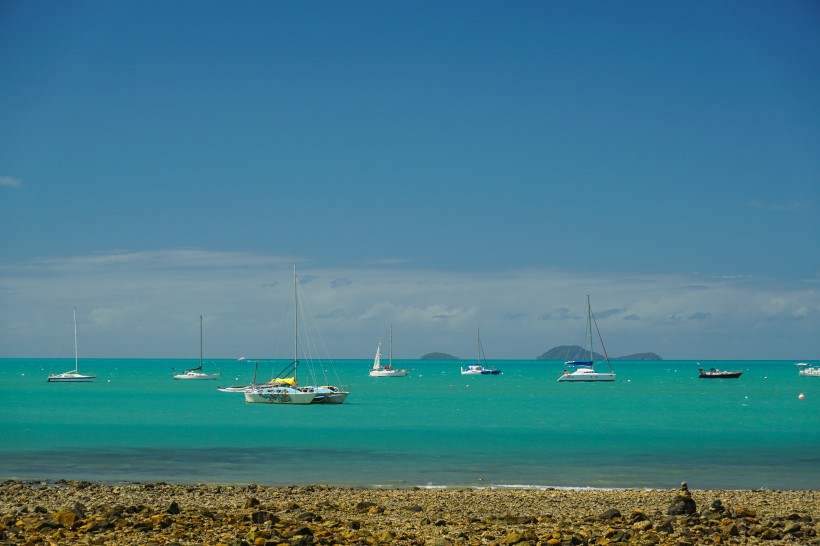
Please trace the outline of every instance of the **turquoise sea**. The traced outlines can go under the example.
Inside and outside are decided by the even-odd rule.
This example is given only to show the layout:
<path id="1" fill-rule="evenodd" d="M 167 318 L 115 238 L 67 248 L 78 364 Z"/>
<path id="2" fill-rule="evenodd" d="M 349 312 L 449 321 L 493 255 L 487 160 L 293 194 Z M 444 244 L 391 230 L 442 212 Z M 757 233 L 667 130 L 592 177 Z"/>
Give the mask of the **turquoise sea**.
<path id="1" fill-rule="evenodd" d="M 698 380 L 696 361 L 613 362 L 618 379 L 613 383 L 572 384 L 556 382 L 564 363 L 549 361 L 490 361 L 504 372 L 497 376 L 462 376 L 455 361 L 398 361 L 393 364 L 413 371 L 407 378 L 369 378 L 367 360 L 335 361 L 336 370 L 351 392 L 346 404 L 298 406 L 246 404 L 242 394 L 220 393 L 215 387 L 251 382 L 254 364 L 229 360 L 205 360 L 205 370 L 223 372 L 219 381 L 173 381 L 170 370 L 196 366 L 199 360 L 80 359 L 80 372 L 97 374 L 95 383 L 48 384 L 45 376 L 73 368 L 73 360 L 35 359 L 1 359 L 0 364 L 0 479 L 41 480 L 69 479 L 112 482 L 255 483 L 278 485 L 317 483 L 354 486 L 675 488 L 684 480 L 693 488 L 768 489 L 820 489 L 820 378 L 800 377 L 793 361 L 701 361 L 702 366 L 744 370 L 739 380 Z M 260 378 L 282 367 L 285 361 L 259 363 Z"/>

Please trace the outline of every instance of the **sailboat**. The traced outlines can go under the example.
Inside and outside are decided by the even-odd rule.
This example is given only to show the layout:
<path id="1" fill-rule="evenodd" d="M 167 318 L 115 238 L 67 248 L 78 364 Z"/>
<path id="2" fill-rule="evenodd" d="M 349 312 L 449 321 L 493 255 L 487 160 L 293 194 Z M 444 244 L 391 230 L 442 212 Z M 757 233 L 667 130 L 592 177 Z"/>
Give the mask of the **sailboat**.
<path id="1" fill-rule="evenodd" d="M 392 365 L 393 361 L 392 354 L 392 334 L 393 330 L 390 324 L 389 363 L 387 366 L 381 366 L 381 354 L 380 349 L 381 345 L 379 339 L 373 365 L 369 373 L 370 377 L 404 377 L 408 375 L 409 371 L 406 369 L 394 369 Z"/>
<path id="2" fill-rule="evenodd" d="M 477 336 L 478 354 L 476 363 L 461 368 L 461 375 L 497 375 L 501 373 L 501 369 L 496 369 L 486 368 L 482 365 L 482 361 L 486 362 L 486 356 L 484 352 L 480 337 L 480 325 L 478 328 Z"/>
<path id="3" fill-rule="evenodd" d="M 77 336 L 76 313 L 76 307 L 73 314 L 74 316 L 74 342 L 75 364 L 74 370 L 58 374 L 49 374 L 47 381 L 50 382 L 92 382 L 96 375 L 84 375 L 79 373 L 78 368 L 78 355 Z"/>
<path id="4" fill-rule="evenodd" d="M 211 373 L 205 373 L 203 369 L 203 345 L 202 322 L 202 317 L 200 314 L 200 359 L 199 366 L 195 368 L 189 369 L 182 373 L 178 374 L 174 371 L 173 380 L 214 380 L 220 377 L 221 372 Z"/>
<path id="5" fill-rule="evenodd" d="M 273 380 L 263 385 L 254 385 L 244 391 L 245 401 L 249 403 L 292 404 L 340 404 L 345 401 L 349 393 L 333 385 L 321 385 L 299 386 L 297 379 L 297 373 L 300 365 L 299 354 L 299 290 L 295 264 L 293 271 L 295 308 L 294 317 L 294 358 L 292 362 L 276 375 Z M 311 374 L 316 373 L 311 367 Z"/>
<path id="6" fill-rule="evenodd" d="M 615 374 L 613 370 L 597 326 L 591 307 L 590 299 L 588 294 L 588 305 L 587 309 L 588 313 L 587 330 L 589 343 L 588 356 L 588 360 L 573 360 L 565 362 L 565 366 L 569 367 L 576 368 L 573 372 L 565 369 L 563 374 L 559 377 L 557 381 L 562 382 L 610 382 L 615 380 Z M 606 362 L 609 368 L 609 372 L 600 372 L 595 370 L 593 347 L 593 338 L 592 327 L 594 321 L 595 328 L 599 338 Z"/>

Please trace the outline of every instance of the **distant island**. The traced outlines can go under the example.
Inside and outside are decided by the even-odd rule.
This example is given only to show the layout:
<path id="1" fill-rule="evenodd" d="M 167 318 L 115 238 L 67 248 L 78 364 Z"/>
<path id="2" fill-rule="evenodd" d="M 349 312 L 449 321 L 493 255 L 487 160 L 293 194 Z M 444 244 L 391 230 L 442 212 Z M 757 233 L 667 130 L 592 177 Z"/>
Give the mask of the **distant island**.
<path id="1" fill-rule="evenodd" d="M 457 357 L 446 353 L 437 352 L 433 352 L 424 355 L 420 357 L 420 360 L 461 360 Z"/>
<path id="2" fill-rule="evenodd" d="M 582 360 L 588 358 L 588 350 L 576 345 L 569 346 L 564 345 L 555 347 L 544 353 L 536 358 L 538 360 L 560 360 L 564 361 L 573 360 Z M 629 355 L 610 358 L 613 360 L 641 360 L 645 361 L 664 360 L 661 356 L 651 352 L 646 352 Z M 592 351 L 594 360 L 605 359 L 604 355 Z"/>

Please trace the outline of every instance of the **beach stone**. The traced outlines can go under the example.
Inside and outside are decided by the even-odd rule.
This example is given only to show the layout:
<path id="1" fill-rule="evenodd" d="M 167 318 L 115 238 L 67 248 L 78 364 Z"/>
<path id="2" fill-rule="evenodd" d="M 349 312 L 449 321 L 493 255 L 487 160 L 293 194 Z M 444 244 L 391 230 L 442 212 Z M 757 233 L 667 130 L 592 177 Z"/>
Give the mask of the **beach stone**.
<path id="1" fill-rule="evenodd" d="M 645 521 L 649 519 L 645 512 L 643 510 L 637 509 L 632 512 L 630 519 L 633 522 Z"/>
<path id="2" fill-rule="evenodd" d="M 78 519 L 86 519 L 86 508 L 83 504 L 79 502 L 75 502 L 71 509 L 76 515 Z"/>
<path id="3" fill-rule="evenodd" d="M 760 537 L 765 540 L 778 540 L 782 538 L 780 534 L 776 529 L 769 528 L 764 530 Z"/>
<path id="4" fill-rule="evenodd" d="M 165 528 L 171 525 L 172 521 L 167 514 L 158 514 L 151 516 L 150 521 L 154 527 Z"/>
<path id="5" fill-rule="evenodd" d="M 743 507 L 739 507 L 741 508 L 736 509 L 734 514 L 736 518 L 756 518 L 757 514 L 756 514 L 755 510 Z"/>
<path id="6" fill-rule="evenodd" d="M 635 531 L 642 532 L 649 530 L 653 528 L 652 522 L 647 520 L 642 520 L 644 521 L 639 521 L 633 524 L 631 528 Z"/>
<path id="7" fill-rule="evenodd" d="M 266 511 L 257 511 L 252 513 L 251 518 L 251 522 L 258 524 L 262 524 L 266 522 L 277 523 L 280 521 L 278 517 L 270 512 Z"/>
<path id="8" fill-rule="evenodd" d="M 727 536 L 739 536 L 740 532 L 736 524 L 733 520 L 729 519 L 725 519 L 720 522 L 719 528 L 722 535 Z"/>
<path id="9" fill-rule="evenodd" d="M 172 501 L 165 513 L 167 514 L 174 515 L 178 515 L 181 511 L 179 506 L 177 502 L 176 501 Z"/>
<path id="10" fill-rule="evenodd" d="M 615 508 L 610 508 L 604 512 L 599 515 L 598 520 L 612 520 L 616 518 L 621 518 L 622 516 L 619 510 Z"/>
<path id="11" fill-rule="evenodd" d="M 797 523 L 792 523 L 790 524 L 785 526 L 784 529 L 784 533 L 794 535 L 796 535 L 802 532 L 801 524 Z"/>
<path id="12" fill-rule="evenodd" d="M 76 513 L 72 510 L 62 510 L 57 512 L 52 516 L 55 522 L 61 527 L 65 528 L 69 528 L 73 527 L 75 523 L 79 519 Z"/>

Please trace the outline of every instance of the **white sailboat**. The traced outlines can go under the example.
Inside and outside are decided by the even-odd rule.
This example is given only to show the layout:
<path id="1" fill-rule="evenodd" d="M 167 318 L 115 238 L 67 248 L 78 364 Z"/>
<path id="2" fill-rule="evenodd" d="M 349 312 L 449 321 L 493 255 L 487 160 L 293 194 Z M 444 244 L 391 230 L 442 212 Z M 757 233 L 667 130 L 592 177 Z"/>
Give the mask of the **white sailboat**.
<path id="1" fill-rule="evenodd" d="M 299 293 L 298 278 L 296 274 L 296 266 L 294 265 L 293 273 L 295 310 L 294 315 L 294 360 L 270 382 L 263 385 L 254 385 L 244 391 L 245 401 L 249 403 L 292 404 L 340 404 L 345 401 L 349 393 L 334 385 L 321 385 L 299 386 L 297 379 L 297 373 L 300 365 L 299 356 Z M 315 381 L 315 370 L 310 369 Z"/>
<path id="2" fill-rule="evenodd" d="M 220 377 L 221 372 L 209 373 L 204 372 L 203 367 L 203 344 L 202 321 L 202 317 L 200 314 L 200 361 L 198 367 L 186 370 L 182 373 L 178 374 L 172 369 L 174 373 L 173 378 L 176 380 L 214 380 Z"/>
<path id="3" fill-rule="evenodd" d="M 592 312 L 589 295 L 588 296 L 588 319 L 587 330 L 589 343 L 588 356 L 588 360 L 574 360 L 565 362 L 565 366 L 575 368 L 574 372 L 565 369 L 563 374 L 559 377 L 557 381 L 562 382 L 610 382 L 615 380 L 615 374 L 613 370 L 605 348 Z M 606 362 L 609 368 L 609 372 L 600 372 L 595 370 L 593 347 L 593 338 L 592 327 L 594 321 L 595 326 L 602 348 Z"/>
<path id="4" fill-rule="evenodd" d="M 394 369 L 392 365 L 393 364 L 392 353 L 392 333 L 393 331 L 391 323 L 390 327 L 389 348 L 389 362 L 387 366 L 381 366 L 380 339 L 378 343 L 373 365 L 369 373 L 370 377 L 406 377 L 410 371 L 406 369 Z"/>
<path id="5" fill-rule="evenodd" d="M 476 362 L 461 368 L 461 375 L 497 375 L 501 373 L 500 369 L 485 368 L 482 362 L 486 362 L 486 356 L 484 353 L 480 337 L 480 325 L 477 331 L 477 349 L 478 353 Z"/>
<path id="6" fill-rule="evenodd" d="M 58 374 L 49 374 L 47 381 L 50 382 L 92 382 L 96 375 L 88 375 L 80 374 L 78 370 L 78 353 L 77 336 L 76 313 L 76 307 L 73 314 L 74 316 L 74 344 L 75 366 L 73 370 Z"/>

